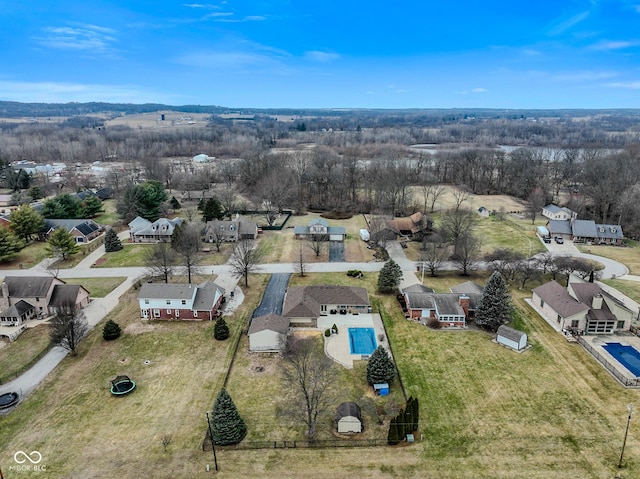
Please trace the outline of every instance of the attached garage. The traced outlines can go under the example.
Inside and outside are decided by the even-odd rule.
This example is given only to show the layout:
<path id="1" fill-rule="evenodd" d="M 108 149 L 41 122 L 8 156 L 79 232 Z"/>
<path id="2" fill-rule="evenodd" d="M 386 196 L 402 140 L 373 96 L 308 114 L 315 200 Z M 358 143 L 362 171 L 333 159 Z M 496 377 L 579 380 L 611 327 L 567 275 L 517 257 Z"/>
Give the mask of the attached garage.
<path id="1" fill-rule="evenodd" d="M 496 339 L 498 343 L 504 345 L 513 349 L 519 351 L 527 347 L 527 334 L 525 333 L 509 327 L 505 325 L 501 325 L 497 331 L 497 335 Z"/>

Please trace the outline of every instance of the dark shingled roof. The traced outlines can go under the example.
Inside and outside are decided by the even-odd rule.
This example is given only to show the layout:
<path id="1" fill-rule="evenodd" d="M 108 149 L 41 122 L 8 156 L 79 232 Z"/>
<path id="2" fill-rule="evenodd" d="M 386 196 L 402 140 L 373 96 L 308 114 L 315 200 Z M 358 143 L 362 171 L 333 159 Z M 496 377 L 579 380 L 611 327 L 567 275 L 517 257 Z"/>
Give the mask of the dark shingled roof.
<path id="1" fill-rule="evenodd" d="M 538 296 L 555 311 L 563 317 L 568 317 L 590 310 L 589 306 L 581 303 L 569 295 L 566 289 L 555 281 L 551 281 L 534 289 L 533 292 Z"/>
<path id="2" fill-rule="evenodd" d="M 8 288 L 9 297 L 21 298 L 38 297 L 46 297 L 51 286 L 54 281 L 54 277 L 41 276 L 43 277 L 23 277 L 7 276 L 4 280 Z M 58 281 L 64 284 L 64 282 L 60 280 L 55 280 Z"/>
<path id="3" fill-rule="evenodd" d="M 336 411 L 338 420 L 342 418 L 350 416 L 356 418 L 361 421 L 362 420 L 361 409 L 356 403 L 352 402 L 344 402 L 338 406 Z"/>
<path id="4" fill-rule="evenodd" d="M 595 238 L 598 236 L 595 222 L 592 220 L 574 220 L 572 227 L 572 233 L 574 237 L 589 238 Z"/>
<path id="5" fill-rule="evenodd" d="M 34 309 L 34 306 L 23 300 L 19 300 L 16 304 L 11 306 L 5 310 L 0 313 L 0 317 L 11 318 L 20 318 L 23 314 L 28 312 Z"/>
<path id="6" fill-rule="evenodd" d="M 412 309 L 434 309 L 434 301 L 432 292 L 409 292 L 404 294 L 407 301 L 407 306 Z"/>
<path id="7" fill-rule="evenodd" d="M 547 225 L 547 227 L 551 235 L 561 234 L 572 235 L 572 229 L 571 225 L 570 220 L 550 220 Z"/>
<path id="8" fill-rule="evenodd" d="M 313 285 L 309 286 L 293 287 L 288 289 L 285 298 L 283 309 L 283 316 L 288 317 L 318 317 L 320 314 L 320 304 L 332 304 L 352 306 L 370 306 L 368 294 L 365 288 L 359 287 L 338 286 L 328 285 Z"/>
<path id="9" fill-rule="evenodd" d="M 224 295 L 225 290 L 212 281 L 206 281 L 198 286 L 192 309 L 194 311 L 211 311 L 216 301 L 216 294 Z"/>
<path id="10" fill-rule="evenodd" d="M 79 293 L 82 286 L 78 285 L 69 285 L 65 284 L 63 285 L 56 285 L 53 290 L 49 305 L 50 306 L 55 308 L 67 305 L 71 303 L 75 304 Z"/>
<path id="11" fill-rule="evenodd" d="M 262 316 L 256 317 L 251 320 L 251 324 L 248 331 L 248 335 L 262 331 L 269 330 L 282 334 L 286 334 L 290 324 L 290 319 L 274 314 L 269 314 Z"/>
<path id="12" fill-rule="evenodd" d="M 181 284 L 166 284 L 144 283 L 140 289 L 138 297 L 142 299 L 190 299 L 194 296 L 196 289 L 196 285 L 183 283 Z"/>
<path id="13" fill-rule="evenodd" d="M 404 293 L 408 293 L 427 292 L 434 292 L 434 290 L 433 289 L 422 284 L 417 283 L 402 289 L 403 294 Z"/>
<path id="14" fill-rule="evenodd" d="M 459 303 L 459 297 L 457 294 L 447 293 L 437 293 L 432 295 L 434 299 L 436 306 L 437 311 L 439 316 L 442 315 L 453 316 L 451 315 L 460 316 L 465 316 L 464 311 Z"/>

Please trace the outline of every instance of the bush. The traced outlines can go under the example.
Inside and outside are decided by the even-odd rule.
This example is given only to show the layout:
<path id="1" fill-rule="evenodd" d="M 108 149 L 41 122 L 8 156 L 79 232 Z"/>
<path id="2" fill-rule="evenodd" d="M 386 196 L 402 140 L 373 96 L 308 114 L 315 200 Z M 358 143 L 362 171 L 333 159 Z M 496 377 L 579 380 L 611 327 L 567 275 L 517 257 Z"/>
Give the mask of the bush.
<path id="1" fill-rule="evenodd" d="M 217 318 L 214 328 L 214 338 L 220 341 L 225 340 L 229 337 L 230 333 L 228 326 L 223 318 Z"/>
<path id="2" fill-rule="evenodd" d="M 338 334 L 338 328 L 336 324 L 334 323 L 331 329 L 334 334 Z"/>
<path id="3" fill-rule="evenodd" d="M 428 322 L 428 327 L 432 329 L 440 329 L 442 328 L 442 324 L 435 318 L 431 318 Z"/>
<path id="4" fill-rule="evenodd" d="M 330 329 L 326 329 L 324 333 L 325 337 L 330 337 L 331 335 L 331 331 Z"/>
<path id="5" fill-rule="evenodd" d="M 103 328 L 103 339 L 108 340 L 114 340 L 118 338 L 121 334 L 121 328 L 116 322 L 112 320 L 108 320 L 105 324 Z"/>

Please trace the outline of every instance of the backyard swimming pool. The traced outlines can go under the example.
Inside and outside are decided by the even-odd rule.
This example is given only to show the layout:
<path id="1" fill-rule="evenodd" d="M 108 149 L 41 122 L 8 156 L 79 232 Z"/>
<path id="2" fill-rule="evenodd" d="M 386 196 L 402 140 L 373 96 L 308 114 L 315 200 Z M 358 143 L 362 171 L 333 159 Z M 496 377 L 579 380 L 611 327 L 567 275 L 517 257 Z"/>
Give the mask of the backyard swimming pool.
<path id="1" fill-rule="evenodd" d="M 634 347 L 623 345 L 619 343 L 607 343 L 602 347 L 636 377 L 640 377 L 640 353 Z"/>
<path id="2" fill-rule="evenodd" d="M 375 336 L 375 332 L 374 328 L 348 328 L 350 353 L 358 355 L 370 355 L 377 347 L 377 342 Z"/>

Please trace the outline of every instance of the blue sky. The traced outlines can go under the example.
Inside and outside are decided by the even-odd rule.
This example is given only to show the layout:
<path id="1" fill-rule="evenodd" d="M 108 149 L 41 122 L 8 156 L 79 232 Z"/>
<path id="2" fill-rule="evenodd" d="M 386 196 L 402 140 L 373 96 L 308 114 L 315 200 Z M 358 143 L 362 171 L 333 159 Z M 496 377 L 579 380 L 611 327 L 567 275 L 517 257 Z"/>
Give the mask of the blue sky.
<path id="1" fill-rule="evenodd" d="M 108 102 L 218 105 L 239 108 L 481 108 L 640 108 L 640 0 L 437 1 L 281 0 L 267 1 L 235 0 L 207 3 L 150 0 L 104 1 L 0 0 L 0 100 L 31 102 L 104 101 Z"/>

